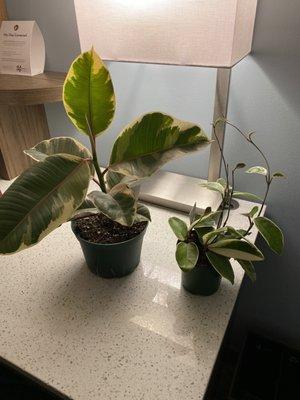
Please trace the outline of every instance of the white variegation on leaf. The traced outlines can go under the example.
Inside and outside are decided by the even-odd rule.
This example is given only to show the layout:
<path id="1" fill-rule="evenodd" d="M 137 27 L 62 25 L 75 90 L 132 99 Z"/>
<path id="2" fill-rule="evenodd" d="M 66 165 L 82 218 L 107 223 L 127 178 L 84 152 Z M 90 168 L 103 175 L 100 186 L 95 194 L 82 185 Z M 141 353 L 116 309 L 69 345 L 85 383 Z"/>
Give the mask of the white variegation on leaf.
<path id="1" fill-rule="evenodd" d="M 94 137 L 105 131 L 110 124 L 113 118 L 115 110 L 115 99 L 113 86 L 109 72 L 93 47 L 90 51 L 83 53 L 75 59 L 70 68 L 66 77 L 63 88 L 63 102 L 67 114 L 77 129 L 88 135 L 90 131 Z"/>
<path id="2" fill-rule="evenodd" d="M 188 235 L 188 228 L 186 223 L 182 220 L 176 217 L 170 217 L 168 221 L 171 228 L 174 233 L 179 240 L 183 241 L 187 239 Z"/>
<path id="3" fill-rule="evenodd" d="M 250 201 L 258 202 L 256 201 L 262 201 L 262 198 L 256 195 L 251 193 L 245 192 L 234 191 L 233 194 L 233 198 L 242 199 Z"/>
<path id="4" fill-rule="evenodd" d="M 24 151 L 24 153 L 36 161 L 43 161 L 47 157 L 51 155 L 60 154 L 67 154 L 77 156 L 82 158 L 91 160 L 90 164 L 91 174 L 94 175 L 94 167 L 92 163 L 92 156 L 89 150 L 83 145 L 78 141 L 72 138 L 68 137 L 56 137 L 46 140 L 42 141 L 33 147 Z"/>
<path id="5" fill-rule="evenodd" d="M 61 154 L 49 156 L 44 160 L 34 165 L 17 178 L 0 199 L 0 254 L 11 253 L 24 249 L 37 243 L 52 231 L 74 216 L 76 210 L 82 203 L 85 198 L 90 179 L 90 171 L 88 161 L 76 156 Z"/>
<path id="6" fill-rule="evenodd" d="M 167 162 L 208 145 L 210 141 L 200 127 L 192 123 L 179 120 L 171 116 L 158 112 L 155 112 L 144 115 L 126 127 L 118 137 L 114 145 L 111 153 L 109 170 L 137 179 L 144 178 L 150 176 L 154 173 Z"/>
<path id="7" fill-rule="evenodd" d="M 176 251 L 175 255 L 178 265 L 181 269 L 182 271 L 187 272 L 191 270 L 196 266 L 198 259 L 199 255 L 199 251 L 198 248 L 196 244 L 192 242 L 188 243 L 183 242 L 179 242 L 176 247 Z"/>
<path id="8" fill-rule="evenodd" d="M 254 222 L 257 228 L 269 246 L 275 253 L 280 254 L 282 253 L 284 245 L 284 239 L 283 234 L 279 227 L 272 221 L 270 219 L 261 216 L 254 219 Z"/>
<path id="9" fill-rule="evenodd" d="M 211 212 L 207 214 L 205 214 L 197 220 L 191 225 L 191 228 L 196 228 L 208 226 L 214 226 L 216 223 L 221 214 L 221 211 L 214 211 L 216 212 Z"/>
<path id="10" fill-rule="evenodd" d="M 99 210 L 97 209 L 92 201 L 88 199 L 85 199 L 82 204 L 78 207 L 74 214 L 74 216 L 70 219 L 74 220 L 92 215 L 100 213 L 99 212 Z"/>
<path id="11" fill-rule="evenodd" d="M 259 209 L 259 207 L 258 206 L 254 206 L 248 213 L 243 213 L 241 214 L 249 218 L 253 218 L 255 215 L 256 214 L 258 213 Z"/>
<path id="12" fill-rule="evenodd" d="M 94 215 L 99 214 L 99 210 L 97 208 L 93 207 L 94 208 L 78 209 L 77 209 L 74 215 L 71 219 L 71 220 L 75 220 Z"/>
<path id="13" fill-rule="evenodd" d="M 218 237 L 219 235 L 224 234 L 226 233 L 228 229 L 226 225 L 225 227 L 220 227 L 222 228 L 215 229 L 210 232 L 206 233 L 203 237 L 203 241 L 205 244 L 209 244 L 210 243 Z"/>
<path id="14" fill-rule="evenodd" d="M 204 243 L 203 237 L 208 233 L 213 231 L 214 229 L 213 227 L 209 226 L 202 226 L 204 227 L 195 228 L 196 233 L 201 244 L 205 244 Z"/>
<path id="15" fill-rule="evenodd" d="M 222 185 L 224 189 L 225 187 L 226 189 L 227 184 L 226 180 L 223 178 L 218 178 L 216 182 Z"/>
<path id="16" fill-rule="evenodd" d="M 257 247 L 253 244 L 247 241 L 236 239 L 224 239 L 215 243 L 209 244 L 208 247 L 209 251 L 211 251 L 217 254 L 221 255 L 225 257 L 250 261 L 260 261 L 264 259 L 263 255 Z"/>
<path id="17" fill-rule="evenodd" d="M 255 166 L 250 168 L 246 171 L 246 173 L 253 174 L 258 174 L 266 176 L 268 175 L 268 171 L 265 167 L 259 166 Z"/>
<path id="18" fill-rule="evenodd" d="M 225 188 L 221 183 L 217 182 L 208 182 L 206 183 L 202 183 L 201 186 L 206 188 L 212 191 L 214 191 L 220 193 L 222 196 L 223 197 L 225 193 Z"/>
<path id="19" fill-rule="evenodd" d="M 98 191 L 94 191 L 88 194 L 88 198 L 92 200 L 92 201 L 101 213 L 102 213 L 112 220 L 121 224 L 125 226 L 132 226 L 135 221 L 135 218 L 137 210 L 137 204 L 134 192 L 127 186 L 123 184 L 119 184 L 112 188 L 109 193 L 105 193 Z"/>
<path id="20" fill-rule="evenodd" d="M 147 221 L 151 221 L 151 217 L 149 209 L 144 205 L 140 203 L 137 203 L 137 207 L 136 214 L 134 220 L 134 222 L 140 222 Z"/>

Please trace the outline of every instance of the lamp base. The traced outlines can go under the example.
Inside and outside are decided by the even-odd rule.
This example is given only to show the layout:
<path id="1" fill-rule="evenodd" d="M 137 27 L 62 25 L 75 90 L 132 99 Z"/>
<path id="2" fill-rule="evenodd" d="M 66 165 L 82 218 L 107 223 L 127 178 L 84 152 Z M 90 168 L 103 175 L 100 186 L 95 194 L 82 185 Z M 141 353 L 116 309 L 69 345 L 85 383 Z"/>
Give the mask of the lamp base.
<path id="1" fill-rule="evenodd" d="M 207 181 L 203 179 L 186 176 L 166 171 L 159 171 L 151 180 L 144 182 L 141 186 L 139 196 L 140 200 L 179 211 L 189 213 L 195 202 L 196 203 L 198 212 L 204 211 L 207 207 L 211 207 L 213 211 L 217 210 L 221 203 L 221 197 L 219 193 L 207 189 L 201 186 L 201 183 L 206 183 Z"/>

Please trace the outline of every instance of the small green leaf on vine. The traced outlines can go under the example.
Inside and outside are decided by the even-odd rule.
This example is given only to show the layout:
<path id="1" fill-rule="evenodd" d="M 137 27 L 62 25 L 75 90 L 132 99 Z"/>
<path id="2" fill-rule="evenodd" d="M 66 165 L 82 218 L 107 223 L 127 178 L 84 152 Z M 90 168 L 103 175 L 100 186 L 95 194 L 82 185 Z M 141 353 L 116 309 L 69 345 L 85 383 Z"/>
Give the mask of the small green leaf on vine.
<path id="1" fill-rule="evenodd" d="M 272 176 L 272 178 L 286 178 L 286 177 L 282 172 L 279 171 L 275 172 Z"/>
<path id="2" fill-rule="evenodd" d="M 247 165 L 244 163 L 239 163 L 235 166 L 234 170 L 237 169 L 241 169 L 245 167 Z"/>

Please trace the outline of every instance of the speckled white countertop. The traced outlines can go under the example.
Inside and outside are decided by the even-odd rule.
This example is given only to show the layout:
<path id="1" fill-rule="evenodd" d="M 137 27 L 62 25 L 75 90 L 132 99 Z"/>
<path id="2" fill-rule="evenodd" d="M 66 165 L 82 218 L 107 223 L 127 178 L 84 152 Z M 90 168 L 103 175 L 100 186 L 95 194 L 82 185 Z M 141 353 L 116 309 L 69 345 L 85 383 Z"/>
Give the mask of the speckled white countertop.
<path id="1" fill-rule="evenodd" d="M 201 399 L 205 392 L 239 289 L 243 275 L 241 269 L 235 267 L 236 281 L 234 286 L 223 279 L 220 291 L 210 297 L 196 297 L 180 288 L 180 271 L 174 258 L 174 252 L 176 240 L 167 223 L 169 217 L 179 213 L 151 206 L 152 220 L 144 240 L 141 263 L 133 274 L 121 279 L 105 280 L 95 276 L 87 269 L 79 244 L 73 234 L 68 223 L 52 233 L 38 245 L 15 255 L 1 257 L 0 294 L 0 356 L 66 395 L 75 400 L 164 400 Z M 233 213 L 232 225 L 243 223 L 247 226 L 247 219 L 238 214 L 249 210 L 251 203 L 240 201 L 240 208 Z"/>

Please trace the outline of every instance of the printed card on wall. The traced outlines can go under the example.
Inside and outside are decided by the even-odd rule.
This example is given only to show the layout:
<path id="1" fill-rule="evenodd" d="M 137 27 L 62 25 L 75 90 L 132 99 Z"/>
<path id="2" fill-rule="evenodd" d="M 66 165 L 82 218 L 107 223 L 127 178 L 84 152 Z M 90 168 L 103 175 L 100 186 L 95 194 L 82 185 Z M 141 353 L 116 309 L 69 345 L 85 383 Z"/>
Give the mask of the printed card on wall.
<path id="1" fill-rule="evenodd" d="M 0 32 L 0 73 L 4 74 L 23 75 L 33 76 L 44 72 L 45 58 L 45 46 L 42 34 L 36 22 L 34 21 L 2 21 Z"/>

